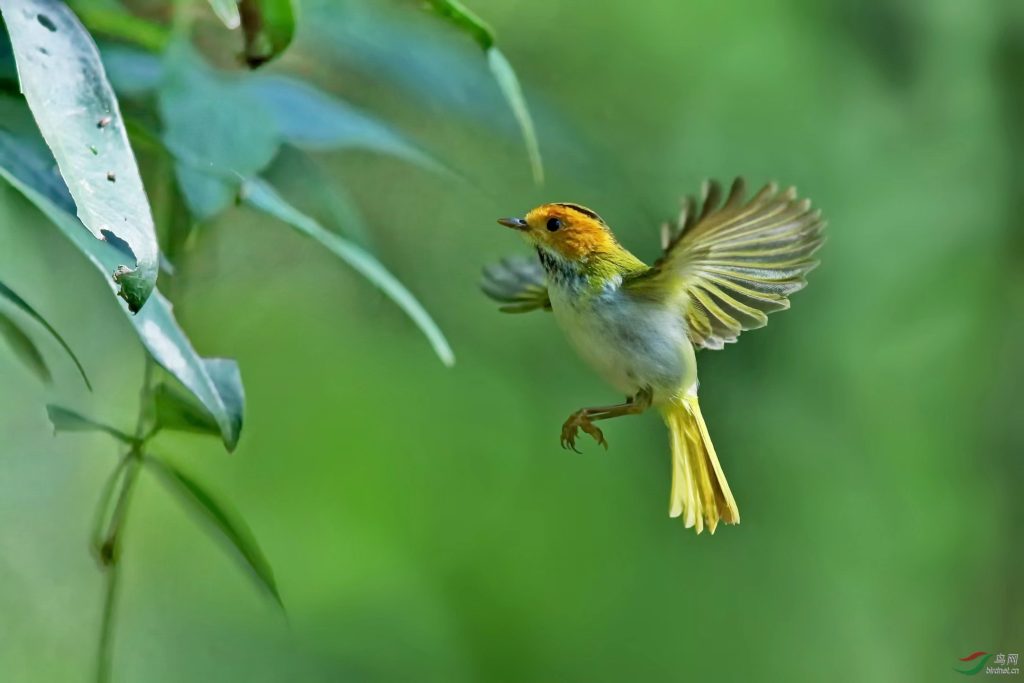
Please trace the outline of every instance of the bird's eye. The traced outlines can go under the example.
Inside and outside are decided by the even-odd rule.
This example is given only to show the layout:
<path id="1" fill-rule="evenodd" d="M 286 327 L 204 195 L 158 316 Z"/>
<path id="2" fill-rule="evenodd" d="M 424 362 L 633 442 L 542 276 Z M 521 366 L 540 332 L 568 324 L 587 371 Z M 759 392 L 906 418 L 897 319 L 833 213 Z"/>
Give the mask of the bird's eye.
<path id="1" fill-rule="evenodd" d="M 548 231 L 554 232 L 558 230 L 562 227 L 562 223 L 560 219 L 556 218 L 551 218 L 546 222 L 546 227 Z"/>

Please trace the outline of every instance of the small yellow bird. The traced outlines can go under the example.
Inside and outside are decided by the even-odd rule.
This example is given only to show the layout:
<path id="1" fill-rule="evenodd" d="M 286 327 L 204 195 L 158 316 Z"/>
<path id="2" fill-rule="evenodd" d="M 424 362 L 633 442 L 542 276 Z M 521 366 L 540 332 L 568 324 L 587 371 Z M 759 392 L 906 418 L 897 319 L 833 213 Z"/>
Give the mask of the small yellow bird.
<path id="1" fill-rule="evenodd" d="M 497 222 L 520 232 L 536 250 L 537 260 L 506 259 L 484 270 L 483 290 L 507 312 L 550 310 L 580 355 L 611 385 L 628 396 L 623 404 L 581 409 L 571 414 L 562 427 L 561 445 L 575 449 L 579 429 L 607 448 L 607 443 L 594 421 L 643 412 L 654 405 L 661 413 L 671 433 L 672 469 L 670 517 L 683 517 L 687 528 L 715 530 L 719 521 L 739 523 L 739 512 L 714 449 L 698 405 L 695 348 L 720 349 L 743 331 L 765 326 L 768 313 L 789 307 L 788 296 L 805 286 L 805 275 L 818 264 L 812 256 L 822 243 L 823 219 L 791 188 L 782 192 L 770 183 L 746 201 L 744 180 L 736 179 L 724 199 L 719 183 L 705 182 L 700 203 L 687 196 L 675 227 L 662 225 L 663 256 L 650 268 L 620 245 L 606 223 L 591 209 L 572 203 L 548 203 L 531 210 L 524 218 L 503 218 Z"/>

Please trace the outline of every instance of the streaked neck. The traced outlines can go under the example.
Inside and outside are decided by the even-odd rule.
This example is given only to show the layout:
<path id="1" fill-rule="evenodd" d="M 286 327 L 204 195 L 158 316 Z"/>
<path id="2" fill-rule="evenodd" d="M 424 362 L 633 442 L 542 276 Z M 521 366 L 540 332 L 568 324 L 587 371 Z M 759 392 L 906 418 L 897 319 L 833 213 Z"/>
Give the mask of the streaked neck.
<path id="1" fill-rule="evenodd" d="M 565 289 L 598 291 L 617 288 L 621 283 L 624 276 L 646 269 L 645 265 L 629 252 L 623 249 L 617 254 L 596 253 L 585 259 L 571 260 L 553 251 L 537 245 L 538 258 L 551 284 Z"/>

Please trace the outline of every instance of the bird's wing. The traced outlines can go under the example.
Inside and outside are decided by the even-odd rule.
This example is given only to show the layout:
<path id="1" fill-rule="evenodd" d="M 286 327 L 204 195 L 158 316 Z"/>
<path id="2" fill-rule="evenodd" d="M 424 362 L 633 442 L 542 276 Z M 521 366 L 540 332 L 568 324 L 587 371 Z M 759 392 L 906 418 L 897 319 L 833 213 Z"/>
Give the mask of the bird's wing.
<path id="1" fill-rule="evenodd" d="M 767 313 L 789 308 L 788 296 L 805 286 L 805 277 L 818 263 L 811 257 L 823 242 L 821 232 L 825 224 L 819 211 L 812 211 L 808 200 L 797 200 L 794 187 L 781 192 L 774 183 L 767 185 L 748 200 L 744 200 L 745 184 L 739 177 L 733 183 L 722 204 L 722 187 L 715 181 L 705 183 L 702 201 L 687 197 L 675 229 L 663 225 L 662 238 L 664 253 L 651 269 L 626 285 L 640 292 L 664 295 L 681 294 L 690 338 L 697 347 L 717 349 L 736 340 L 741 331 L 763 327 L 767 321 Z"/>
<path id="2" fill-rule="evenodd" d="M 551 307 L 544 270 L 537 260 L 520 257 L 509 257 L 484 268 L 481 288 L 490 298 L 503 304 L 499 309 L 504 312 L 515 313 L 526 312 L 539 309 L 550 310 Z"/>

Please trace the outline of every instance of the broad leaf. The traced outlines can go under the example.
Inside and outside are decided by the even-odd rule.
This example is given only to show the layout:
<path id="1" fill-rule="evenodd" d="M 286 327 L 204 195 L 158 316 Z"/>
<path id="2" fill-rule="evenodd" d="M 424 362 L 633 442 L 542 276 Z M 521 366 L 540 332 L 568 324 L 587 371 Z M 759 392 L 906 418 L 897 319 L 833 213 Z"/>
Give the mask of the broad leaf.
<path id="1" fill-rule="evenodd" d="M 145 461 L 160 477 L 172 493 L 176 495 L 186 508 L 197 515 L 221 534 L 238 554 L 243 563 L 261 587 L 267 590 L 277 603 L 283 607 L 272 569 L 245 521 L 226 505 L 220 502 L 203 486 L 169 462 L 150 456 Z"/>
<path id="2" fill-rule="evenodd" d="M 233 361 L 201 358 L 192 347 L 187 337 L 175 320 L 171 305 L 158 291 L 155 291 L 139 314 L 127 316 L 144 346 L 154 360 L 185 386 L 210 413 L 220 429 L 221 437 L 229 451 L 237 445 L 242 418 L 241 384 L 237 379 L 237 368 Z M 106 242 L 94 240 L 81 227 L 81 222 L 69 211 L 67 196 L 53 182 L 48 182 L 50 162 L 40 157 L 31 145 L 21 143 L 0 130 L 0 174 L 34 204 L 103 272 L 123 254 Z"/>
<path id="3" fill-rule="evenodd" d="M 51 404 L 46 406 L 49 419 L 53 425 L 55 434 L 59 432 L 88 432 L 97 431 L 106 433 L 125 443 L 134 443 L 136 439 L 113 427 L 84 416 L 74 411 Z"/>
<path id="4" fill-rule="evenodd" d="M 280 140 L 275 120 L 252 95 L 242 87 L 239 80 L 213 70 L 187 44 L 175 43 L 165 56 L 165 79 L 159 93 L 159 109 L 164 125 L 164 143 L 178 161 L 177 172 L 180 185 L 190 208 L 199 219 L 208 219 L 235 201 L 241 178 L 256 174 L 271 162 L 277 151 Z"/>
<path id="5" fill-rule="evenodd" d="M 436 160 L 415 146 L 390 127 L 374 118 L 310 85 L 285 76 L 269 75 L 256 75 L 242 81 L 242 86 L 251 97 L 261 103 L 272 117 L 282 137 L 298 147 L 311 150 L 347 149 L 364 149 L 392 155 L 435 171 L 445 170 Z"/>
<path id="6" fill-rule="evenodd" d="M 16 59 L 21 87 L 38 125 L 57 162 L 76 204 L 80 220 L 97 239 L 119 241 L 132 252 L 127 263 L 122 260 L 113 270 L 114 279 L 120 286 L 118 291 L 134 313 L 142 307 L 155 285 L 158 269 L 158 250 L 151 213 L 134 156 L 128 142 L 116 97 L 107 79 L 95 44 L 69 8 L 60 0 L 0 0 Z"/>
<path id="7" fill-rule="evenodd" d="M 3 283 L 0 281 L 0 297 L 10 302 L 41 325 L 62 347 L 74 363 L 87 387 L 91 390 L 92 386 L 81 363 L 69 346 L 54 328 L 26 301 Z"/>
<path id="8" fill-rule="evenodd" d="M 296 209 L 285 201 L 274 188 L 259 178 L 252 178 L 245 181 L 242 190 L 242 200 L 251 206 L 277 218 L 320 243 L 350 265 L 393 300 L 413 321 L 427 337 L 435 352 L 446 366 L 454 365 L 454 355 L 447 341 L 435 322 L 416 299 L 375 257 L 352 242 L 324 228 L 316 221 Z"/>
<path id="9" fill-rule="evenodd" d="M 159 384 L 154 391 L 154 401 L 156 424 L 161 429 L 196 432 L 216 436 L 220 436 L 220 427 L 207 411 L 195 402 L 190 396 L 167 384 Z M 231 412 L 238 416 L 239 422 L 235 429 L 240 430 L 244 396 L 243 388 L 237 366 L 234 362 L 220 359 L 205 359 L 204 364 L 219 393 Z"/>
<path id="10" fill-rule="evenodd" d="M 430 7 L 437 13 L 471 36 L 485 52 L 489 68 L 517 121 L 527 152 L 534 181 L 538 184 L 543 183 L 543 165 L 534 125 L 518 80 L 513 69 L 504 55 L 496 46 L 493 30 L 478 16 L 457 0 L 429 0 Z"/>
<path id="11" fill-rule="evenodd" d="M 332 181 L 314 158 L 305 152 L 289 145 L 284 145 L 271 167 L 264 174 L 265 179 L 298 209 L 323 223 L 331 225 L 369 251 L 373 251 L 371 233 L 354 199 L 342 184 Z"/>
<path id="12" fill-rule="evenodd" d="M 201 220 L 208 219 L 235 203 L 242 179 L 255 176 L 273 160 L 282 141 L 287 141 L 300 148 L 316 150 L 339 149 L 364 149 L 388 154 L 435 171 L 446 171 L 445 167 L 388 126 L 344 102 L 302 82 L 283 76 L 257 74 L 240 76 L 220 72 L 210 67 L 187 45 L 175 44 L 165 57 L 165 78 L 159 93 L 159 106 L 164 124 L 163 142 L 176 159 L 176 175 L 190 209 Z"/>
<path id="13" fill-rule="evenodd" d="M 240 0 L 240 16 L 244 39 L 244 59 L 251 68 L 256 68 L 279 55 L 286 49 L 293 39 L 295 30 L 295 14 L 292 0 Z"/>
<path id="14" fill-rule="evenodd" d="M 115 43 L 100 43 L 100 50 L 109 80 L 122 99 L 146 95 L 158 87 L 163 77 L 163 63 L 159 56 L 149 52 Z M 129 129 L 129 135 L 133 132 Z"/>
<path id="15" fill-rule="evenodd" d="M 52 375 L 40 351 L 33 341 L 20 327 L 15 321 L 0 311 L 0 336 L 24 365 L 30 369 L 40 380 L 47 384 L 52 381 Z"/>
<path id="16" fill-rule="evenodd" d="M 17 72 L 12 48 L 8 37 L 5 30 L 0 30 L 0 89 L 16 89 L 17 81 Z M 0 27 L 4 22 L 0 21 Z"/>
<path id="17" fill-rule="evenodd" d="M 200 164 L 182 160 L 183 155 L 179 154 L 175 167 L 177 181 L 189 210 L 198 221 L 210 219 L 236 202 L 240 185 L 240 179 L 214 174 L 211 169 L 203 169 Z"/>

